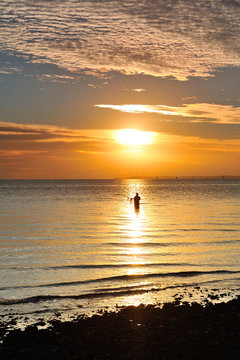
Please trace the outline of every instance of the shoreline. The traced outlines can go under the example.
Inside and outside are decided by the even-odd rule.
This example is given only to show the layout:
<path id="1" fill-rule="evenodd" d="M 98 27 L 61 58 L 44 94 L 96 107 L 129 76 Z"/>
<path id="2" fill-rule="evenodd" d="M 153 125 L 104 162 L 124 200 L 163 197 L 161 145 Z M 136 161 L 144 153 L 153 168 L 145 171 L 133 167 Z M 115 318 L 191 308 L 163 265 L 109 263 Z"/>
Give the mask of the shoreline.
<path id="1" fill-rule="evenodd" d="M 62 322 L 56 318 L 50 321 L 50 327 L 46 329 L 40 329 L 44 322 L 29 326 L 23 331 L 18 329 L 12 330 L 4 337 L 0 347 L 0 356 L 2 360 L 19 359 L 54 359 L 63 360 L 84 359 L 88 360 L 99 359 L 141 359 L 145 360 L 170 359 L 202 359 L 219 359 L 232 360 L 240 358 L 240 295 L 236 298 L 226 303 L 222 302 L 213 304 L 209 302 L 204 306 L 197 303 L 190 304 L 186 302 L 181 304 L 178 300 L 174 302 L 164 304 L 161 308 L 154 305 L 144 305 L 123 307 L 117 312 L 107 312 L 89 317 L 81 315 L 69 321 Z M 0 327 L 1 336 L 7 333 L 6 324 L 2 323 Z"/>

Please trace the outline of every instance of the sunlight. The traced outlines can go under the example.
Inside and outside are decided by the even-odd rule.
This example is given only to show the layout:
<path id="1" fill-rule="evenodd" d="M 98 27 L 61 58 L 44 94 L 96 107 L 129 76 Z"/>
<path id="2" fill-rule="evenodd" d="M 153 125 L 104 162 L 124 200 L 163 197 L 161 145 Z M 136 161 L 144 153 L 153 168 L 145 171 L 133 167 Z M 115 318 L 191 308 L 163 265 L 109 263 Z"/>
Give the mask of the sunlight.
<path id="1" fill-rule="evenodd" d="M 136 213 L 136 211 L 131 208 L 131 211 L 129 215 L 129 219 L 128 224 L 126 228 L 126 235 L 129 239 L 129 241 L 133 244 L 141 243 L 144 242 L 144 230 L 143 223 L 142 212 L 138 213 Z M 136 194 L 131 194 L 130 198 L 131 197 L 132 197 Z"/>
<path id="2" fill-rule="evenodd" d="M 125 229 L 125 232 L 128 239 L 128 245 L 126 248 L 126 253 L 128 256 L 128 260 L 127 260 L 129 265 L 136 265 L 145 263 L 144 258 L 146 254 L 145 249 L 140 244 L 144 242 L 144 238 L 143 219 L 140 213 L 136 213 L 131 206 L 131 210 L 129 214 L 129 220 Z M 131 268 L 129 274 L 133 275 L 143 273 L 141 266 L 139 268 L 134 266 L 135 267 Z"/>
<path id="3" fill-rule="evenodd" d="M 137 145 L 135 146 L 144 145 L 148 145 L 152 143 L 153 143 L 154 137 L 154 136 L 153 132 L 142 131 L 134 129 L 121 129 L 123 130 L 119 130 L 115 131 L 115 137 L 117 141 L 121 144 L 126 145 Z"/>
<path id="4" fill-rule="evenodd" d="M 128 250 L 128 254 L 131 255 L 135 256 L 144 254 L 144 251 L 138 247 L 133 247 L 129 249 Z"/>

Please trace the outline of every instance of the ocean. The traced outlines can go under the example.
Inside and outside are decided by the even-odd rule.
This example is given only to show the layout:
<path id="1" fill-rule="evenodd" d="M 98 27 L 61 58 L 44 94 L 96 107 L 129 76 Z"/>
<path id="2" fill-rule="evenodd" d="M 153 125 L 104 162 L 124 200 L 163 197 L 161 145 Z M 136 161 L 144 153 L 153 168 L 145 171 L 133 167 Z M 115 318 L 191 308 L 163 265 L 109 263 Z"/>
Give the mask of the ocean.
<path id="1" fill-rule="evenodd" d="M 23 324 L 41 318 L 50 318 L 55 316 L 64 319 L 81 314 L 89 315 L 99 311 L 116 309 L 126 305 L 159 304 L 174 300 L 204 302 L 209 300 L 226 301 L 240 293 L 240 180 L 216 179 L 218 180 L 178 179 L 169 180 L 115 179 L 113 180 L 0 180 L 0 316 L 3 320 L 10 316 L 17 316 Z M 134 204 L 130 199 L 137 191 L 141 198 L 139 210 L 134 209 Z"/>

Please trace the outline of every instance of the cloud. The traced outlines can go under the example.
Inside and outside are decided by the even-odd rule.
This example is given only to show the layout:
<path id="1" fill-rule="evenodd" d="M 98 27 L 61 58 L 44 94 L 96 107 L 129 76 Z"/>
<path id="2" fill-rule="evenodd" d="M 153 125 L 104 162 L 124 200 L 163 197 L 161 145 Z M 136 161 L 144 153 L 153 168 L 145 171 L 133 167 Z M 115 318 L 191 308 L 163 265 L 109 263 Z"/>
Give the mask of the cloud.
<path id="1" fill-rule="evenodd" d="M 35 142 L 40 141 L 50 141 L 48 140 L 54 141 L 57 139 L 61 139 L 64 141 L 75 141 L 80 138 L 87 138 L 84 136 L 80 135 L 79 131 L 70 130 L 70 129 L 61 128 L 53 126 L 33 125 L 29 125 L 12 123 L 0 122 L 0 137 L 1 141 L 8 140 L 14 141 L 20 139 L 25 141 L 27 140 Z"/>
<path id="2" fill-rule="evenodd" d="M 135 114 L 142 113 L 155 113 L 165 115 L 181 115 L 181 113 L 177 112 L 177 108 L 163 105 L 149 105 L 133 104 L 115 105 L 99 104 L 94 106 L 101 108 L 116 110 L 129 113 L 137 113 Z"/>
<path id="3" fill-rule="evenodd" d="M 101 73 L 113 70 L 128 74 L 135 73 L 143 73 L 158 76 L 169 76 L 184 80 L 191 76 L 211 76 L 213 71 L 219 68 L 240 65 L 240 48 L 239 36 L 240 32 L 239 9 L 239 1 L 230 0 L 194 1 L 150 0 L 90 0 L 76 1 L 72 0 L 58 1 L 16 1 L 2 0 L 0 6 L 0 51 L 6 53 L 25 57 L 27 62 L 53 64 L 72 73 L 77 77 L 81 72 L 87 71 Z"/>
<path id="4" fill-rule="evenodd" d="M 183 102 L 197 100 L 197 97 L 195 96 L 187 96 L 189 97 L 181 98 L 181 99 Z"/>
<path id="5" fill-rule="evenodd" d="M 12 123 L 0 122 L 0 156 L 8 156 L 12 155 L 16 156 L 37 154 L 45 156 L 50 156 L 61 153 L 61 155 L 75 151 L 87 152 L 92 151 L 99 152 L 108 151 L 113 140 L 109 131 L 103 130 L 77 130 L 51 126 L 33 125 L 28 125 Z"/>
<path id="6" fill-rule="evenodd" d="M 140 88 L 136 88 L 134 89 L 130 89 L 133 91 L 139 93 L 144 92 L 147 90 L 145 89 Z"/>
<path id="7" fill-rule="evenodd" d="M 16 72 L 20 72 L 23 70 L 20 67 L 12 66 L 6 63 L 2 65 L 0 69 L 0 75 L 8 75 Z"/>
<path id="8" fill-rule="evenodd" d="M 150 113 L 162 115 L 166 116 L 166 120 L 171 120 L 175 121 L 173 117 L 178 117 L 182 120 L 193 122 L 215 122 L 223 124 L 240 124 L 240 107 L 234 107 L 230 105 L 225 105 L 202 103 L 198 103 L 194 104 L 185 104 L 181 106 L 177 107 L 162 105 L 152 105 L 130 104 L 116 105 L 102 104 L 94 105 L 99 108 L 116 110 L 128 113 L 142 114 L 143 113 Z"/>

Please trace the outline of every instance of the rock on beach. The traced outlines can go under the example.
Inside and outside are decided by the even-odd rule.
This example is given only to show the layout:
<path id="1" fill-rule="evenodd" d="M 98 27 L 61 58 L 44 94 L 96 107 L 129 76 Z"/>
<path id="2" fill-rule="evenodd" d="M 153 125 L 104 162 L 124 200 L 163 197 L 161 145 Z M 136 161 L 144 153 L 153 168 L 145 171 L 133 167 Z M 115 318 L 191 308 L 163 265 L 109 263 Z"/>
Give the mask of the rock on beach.
<path id="1" fill-rule="evenodd" d="M 38 329 L 37 325 L 28 326 L 24 331 L 14 330 L 5 335 L 0 346 L 0 360 L 46 360 L 50 359 L 63 360 L 101 360 L 112 359 L 131 360 L 135 359 L 150 360 L 204 360 L 212 359 L 231 360 L 240 360 L 240 297 L 225 303 L 212 304 L 208 303 L 205 307 L 196 303 L 190 304 L 185 303 L 180 305 L 179 302 L 165 304 L 162 308 L 151 305 L 134 307 L 125 307 L 117 312 L 106 312 L 101 315 L 95 315 L 91 317 L 78 317 L 71 321 L 62 322 L 58 319 L 52 320 L 48 329 Z M 4 325 L 0 326 L 3 334 Z"/>

